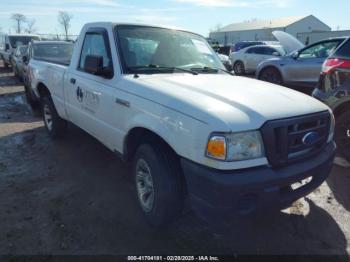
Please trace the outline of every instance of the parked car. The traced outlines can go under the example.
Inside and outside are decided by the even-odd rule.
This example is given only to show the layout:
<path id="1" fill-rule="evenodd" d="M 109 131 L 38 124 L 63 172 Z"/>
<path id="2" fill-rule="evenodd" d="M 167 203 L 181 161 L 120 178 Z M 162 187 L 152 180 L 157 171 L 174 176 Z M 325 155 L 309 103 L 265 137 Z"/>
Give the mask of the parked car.
<path id="1" fill-rule="evenodd" d="M 252 46 L 261 45 L 265 45 L 265 42 L 263 41 L 241 41 L 232 45 L 231 48 L 230 53 L 235 52 L 237 52 L 241 50 L 242 49 Z"/>
<path id="2" fill-rule="evenodd" d="M 333 141 L 333 118 L 331 110 L 327 106 L 313 98 L 292 90 L 252 79 L 234 76 L 223 71 L 223 66 L 215 53 L 203 37 L 191 32 L 144 25 L 107 23 L 92 23 L 84 26 L 75 45 L 70 66 L 33 59 L 29 62 L 34 66 L 31 89 L 41 103 L 46 131 L 53 138 L 64 135 L 67 121 L 71 122 L 95 137 L 124 160 L 132 163 L 132 174 L 139 206 L 148 222 L 155 226 L 166 225 L 180 215 L 187 197 L 196 213 L 210 221 L 215 221 L 260 210 L 285 208 L 298 199 L 308 194 L 322 184 L 329 175 L 333 164 L 335 145 Z M 292 188 L 295 183 L 307 179 L 308 184 Z"/>
<path id="3" fill-rule="evenodd" d="M 333 111 L 336 119 L 335 134 L 335 138 L 339 151 L 345 156 L 348 161 L 350 161 L 350 39 L 346 39 L 348 40 L 343 44 L 324 62 L 319 80 L 318 87 L 314 90 L 313 95 L 316 98 L 326 103 Z"/>
<path id="4" fill-rule="evenodd" d="M 223 64 L 225 67 L 227 71 L 232 71 L 233 67 L 232 69 L 232 64 L 228 56 L 223 54 L 218 54 L 220 60 Z"/>
<path id="5" fill-rule="evenodd" d="M 272 33 L 274 34 L 289 55 L 269 59 L 262 62 L 259 65 L 256 72 L 256 78 L 265 81 L 281 85 L 283 84 L 298 87 L 315 88 L 318 80 L 322 65 L 325 60 L 347 37 L 340 37 L 323 40 L 306 47 L 292 36 L 284 32 L 276 31 Z"/>
<path id="6" fill-rule="evenodd" d="M 257 45 L 241 49 L 240 51 L 236 52 L 230 54 L 229 58 L 233 67 L 234 72 L 239 75 L 248 74 L 254 74 L 258 66 L 261 62 L 270 58 L 284 56 L 285 52 L 282 46 L 276 45 Z"/>
<path id="7" fill-rule="evenodd" d="M 36 35 L 28 34 L 16 34 L 12 35 L 4 35 L 0 36 L 0 57 L 3 61 L 3 62 L 6 69 L 11 63 L 12 56 L 17 47 L 23 45 L 28 45 L 30 41 L 35 40 L 40 40 L 40 36 Z"/>
<path id="8" fill-rule="evenodd" d="M 70 62 L 73 50 L 73 43 L 69 42 L 61 41 L 33 41 L 29 43 L 27 55 L 23 56 L 23 60 L 24 64 L 23 68 L 25 92 L 28 103 L 35 109 L 38 107 L 38 102 L 30 87 L 34 74 L 41 74 L 41 68 L 37 66 L 41 62 L 53 63 L 56 65 L 62 65 L 67 66 Z"/>
<path id="9" fill-rule="evenodd" d="M 23 80 L 23 55 L 24 57 L 27 53 L 28 46 L 20 46 L 16 48 L 16 52 L 15 50 L 13 57 L 12 55 L 12 66 L 15 76 L 16 76 L 21 80 Z"/>

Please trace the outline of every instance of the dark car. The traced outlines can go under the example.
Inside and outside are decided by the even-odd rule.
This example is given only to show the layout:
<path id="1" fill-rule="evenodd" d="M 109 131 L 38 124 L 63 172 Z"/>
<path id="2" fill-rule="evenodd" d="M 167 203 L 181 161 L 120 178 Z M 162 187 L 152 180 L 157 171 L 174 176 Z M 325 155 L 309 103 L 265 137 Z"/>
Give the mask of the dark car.
<path id="1" fill-rule="evenodd" d="M 232 45 L 230 52 L 233 53 L 231 52 L 236 52 L 244 48 L 257 45 L 264 45 L 267 43 L 260 41 L 241 41 L 239 42 L 235 43 L 237 44 Z"/>
<path id="2" fill-rule="evenodd" d="M 349 162 L 350 160 L 350 37 L 323 63 L 322 71 L 319 80 L 318 87 L 314 90 L 313 95 L 316 98 L 326 103 L 333 111 L 336 119 L 335 138 L 339 151 Z"/>

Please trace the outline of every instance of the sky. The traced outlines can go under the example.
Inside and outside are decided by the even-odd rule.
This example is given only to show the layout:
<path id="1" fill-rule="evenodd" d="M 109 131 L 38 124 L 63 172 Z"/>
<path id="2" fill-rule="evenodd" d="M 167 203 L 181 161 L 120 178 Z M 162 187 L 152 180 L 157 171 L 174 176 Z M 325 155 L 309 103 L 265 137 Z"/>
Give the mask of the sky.
<path id="1" fill-rule="evenodd" d="M 336 0 L 332 2 L 327 0 L 147 0 L 65 0 L 1 0 L 0 19 L 0 30 L 6 33 L 10 31 L 14 33 L 14 24 L 10 18 L 12 13 L 22 13 L 29 19 L 35 19 L 35 26 L 37 33 L 50 34 L 62 34 L 63 30 L 58 23 L 57 17 L 58 11 L 67 11 L 73 15 L 70 34 L 78 34 L 85 23 L 98 21 L 131 22 L 170 25 L 189 30 L 207 36 L 210 30 L 218 25 L 224 25 L 241 22 L 253 19 L 269 19 L 293 16 L 301 16 L 313 14 L 327 24 L 334 30 L 338 29 L 343 30 L 350 29 L 350 20 L 348 16 L 350 5 L 350 0 Z"/>

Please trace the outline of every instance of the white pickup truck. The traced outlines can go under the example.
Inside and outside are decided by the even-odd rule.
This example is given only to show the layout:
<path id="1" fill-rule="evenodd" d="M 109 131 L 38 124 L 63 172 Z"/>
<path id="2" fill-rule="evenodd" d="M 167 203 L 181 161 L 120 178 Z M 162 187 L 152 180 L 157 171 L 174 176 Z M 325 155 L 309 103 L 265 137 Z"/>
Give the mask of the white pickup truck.
<path id="1" fill-rule="evenodd" d="M 31 84 L 32 91 L 41 103 L 44 121 L 48 133 L 54 138 L 64 134 L 67 122 L 72 122 L 96 138 L 126 161 L 133 162 L 132 174 L 139 203 L 149 223 L 155 226 L 165 225 L 181 214 L 185 199 L 189 199 L 192 207 L 197 214 L 208 220 L 213 221 L 249 214 L 261 209 L 272 208 L 281 209 L 289 206 L 296 200 L 308 194 L 324 182 L 330 173 L 336 145 L 333 141 L 334 118 L 329 108 L 313 98 L 289 89 L 261 81 L 235 76 L 225 71 L 217 56 L 202 36 L 185 31 L 168 28 L 134 24 L 92 23 L 84 26 L 75 45 L 70 65 L 67 66 L 35 60 L 37 69 L 33 73 Z"/>

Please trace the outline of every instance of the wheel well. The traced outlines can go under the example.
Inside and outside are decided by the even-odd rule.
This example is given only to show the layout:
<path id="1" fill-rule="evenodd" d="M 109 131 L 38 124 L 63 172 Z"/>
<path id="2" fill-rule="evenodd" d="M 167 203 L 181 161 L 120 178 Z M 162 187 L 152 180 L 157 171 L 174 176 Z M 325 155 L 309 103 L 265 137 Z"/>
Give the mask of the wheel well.
<path id="1" fill-rule="evenodd" d="M 240 60 L 236 60 L 233 65 L 235 66 L 237 63 L 242 63 L 244 66 L 244 62 Z"/>
<path id="2" fill-rule="evenodd" d="M 335 118 L 339 117 L 342 114 L 347 111 L 350 111 L 350 101 L 348 101 L 335 108 L 334 112 Z"/>
<path id="3" fill-rule="evenodd" d="M 41 98 L 48 95 L 49 96 L 50 96 L 50 92 L 48 88 L 42 83 L 39 83 L 37 87 L 38 92 L 40 96 L 40 98 Z"/>
<path id="4" fill-rule="evenodd" d="M 157 143 L 158 145 L 162 145 L 165 149 L 169 150 L 172 155 L 173 153 L 173 160 L 179 168 L 179 173 L 184 194 L 187 194 L 187 185 L 185 177 L 181 166 L 180 159 L 178 155 L 172 147 L 161 137 L 157 134 L 150 130 L 145 128 L 137 127 L 130 130 L 124 142 L 124 160 L 130 162 L 136 152 L 138 146 L 144 143 Z"/>
<path id="5" fill-rule="evenodd" d="M 152 131 L 148 129 L 139 127 L 136 127 L 129 131 L 129 132 L 124 142 L 124 153 L 125 161 L 126 159 L 128 161 L 132 159 L 139 145 L 146 142 L 150 142 L 154 143 L 154 142 L 162 144 L 168 148 L 176 155 L 176 153 L 170 145 L 161 137 Z"/>
<path id="6" fill-rule="evenodd" d="M 277 71 L 280 75 L 282 79 L 283 82 L 283 77 L 281 71 L 275 66 L 270 65 L 260 70 L 258 77 L 258 79 L 260 79 L 263 72 L 268 69 L 273 69 Z"/>

